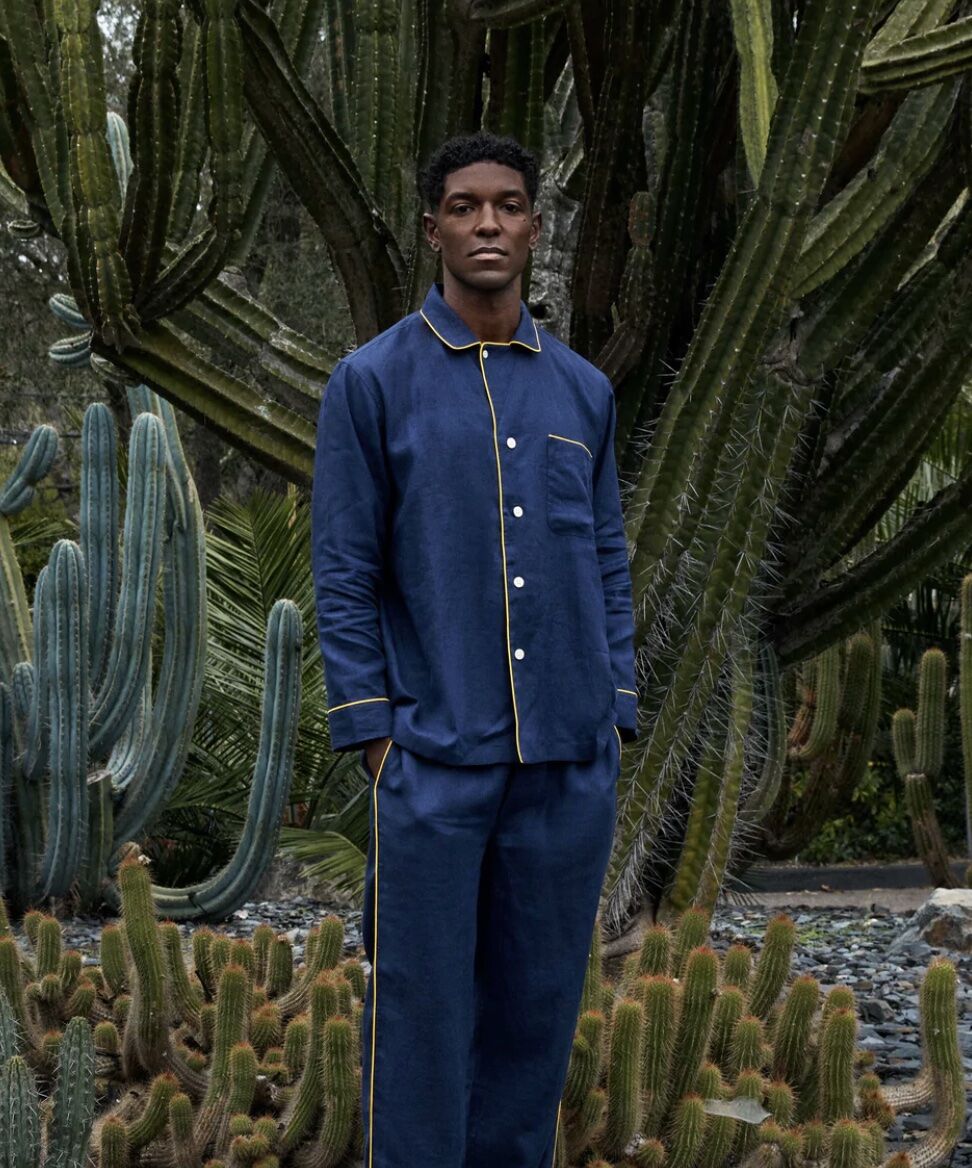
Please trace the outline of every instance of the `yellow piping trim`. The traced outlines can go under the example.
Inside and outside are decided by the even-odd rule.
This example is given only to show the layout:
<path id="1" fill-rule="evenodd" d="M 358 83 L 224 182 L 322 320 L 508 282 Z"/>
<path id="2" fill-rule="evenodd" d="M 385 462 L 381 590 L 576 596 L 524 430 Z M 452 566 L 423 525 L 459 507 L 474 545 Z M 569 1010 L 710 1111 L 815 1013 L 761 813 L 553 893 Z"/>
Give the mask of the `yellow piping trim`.
<path id="1" fill-rule="evenodd" d="M 501 552 L 502 556 L 506 634 L 508 658 L 515 725 L 515 737 L 519 761 L 524 762 L 520 748 L 518 714 L 516 704 L 515 686 L 512 662 L 512 653 L 510 641 L 509 608 L 504 520 L 503 515 L 503 495 L 500 456 L 497 435 L 496 417 L 486 376 L 482 352 L 485 341 L 480 344 L 479 362 L 483 381 L 492 418 L 494 448 L 498 481 Z"/>
<path id="2" fill-rule="evenodd" d="M 623 749 L 622 740 L 620 733 L 616 724 L 614 724 L 614 729 L 617 736 L 618 741 L 619 757 L 619 763 L 620 759 L 621 753 Z"/>
<path id="3" fill-rule="evenodd" d="M 487 344 L 494 347 L 508 347 L 514 344 L 520 345 L 532 352 L 540 352 L 541 348 L 539 334 L 535 320 L 530 316 L 531 322 L 534 327 L 537 344 L 536 349 L 523 341 L 514 339 L 508 342 L 484 341 L 477 340 L 461 345 L 455 345 L 448 341 L 435 327 L 421 308 L 419 313 L 439 339 L 450 348 L 458 351 L 482 344 Z"/>
<path id="4" fill-rule="evenodd" d="M 559 1131 L 561 1112 L 561 1101 L 558 1104 L 557 1120 L 555 1130 L 553 1157 L 551 1161 L 551 1168 L 554 1168 L 556 1160 L 557 1142 Z"/>
<path id="5" fill-rule="evenodd" d="M 373 915 L 373 930 L 372 947 L 374 959 L 372 965 L 372 990 L 371 1051 L 369 1113 L 369 1167 L 373 1162 L 373 1114 L 376 1026 L 377 990 L 377 967 L 378 951 L 377 947 L 378 919 L 378 872 L 379 854 L 377 792 L 378 781 L 393 743 L 390 739 L 382 758 L 376 775 L 373 789 L 374 799 L 375 867 Z"/>
<path id="6" fill-rule="evenodd" d="M 548 437 L 559 439 L 564 441 L 571 442 L 580 446 L 588 453 L 591 458 L 594 458 L 590 450 L 583 442 L 553 433 L 548 433 Z"/>
<path id="7" fill-rule="evenodd" d="M 620 687 L 617 687 L 619 693 L 620 692 L 627 693 L 637 697 L 638 696 L 637 691 Z"/>
<path id="8" fill-rule="evenodd" d="M 390 701 L 386 695 L 381 697 L 375 697 L 364 699 L 358 699 L 333 706 L 325 710 L 325 713 L 329 713 L 354 705 L 377 701 Z"/>

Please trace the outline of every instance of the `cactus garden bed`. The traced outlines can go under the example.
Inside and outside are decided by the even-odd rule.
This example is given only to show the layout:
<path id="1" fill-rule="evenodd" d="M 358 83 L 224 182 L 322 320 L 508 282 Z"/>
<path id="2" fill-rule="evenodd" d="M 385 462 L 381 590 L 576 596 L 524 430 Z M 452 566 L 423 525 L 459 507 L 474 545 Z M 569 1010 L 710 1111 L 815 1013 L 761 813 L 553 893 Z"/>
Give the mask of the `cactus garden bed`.
<path id="1" fill-rule="evenodd" d="M 972 1073 L 972 955 L 939 955 L 921 942 L 891 949 L 907 919 L 891 912 L 801 909 L 784 919 L 763 908 L 727 907 L 717 912 L 709 931 L 656 931 L 635 954 L 604 960 L 593 950 L 558 1133 L 557 1167 L 628 1165 L 702 1166 L 723 1147 L 713 1164 L 841 1165 L 972 1164 L 972 1142 L 964 1122 L 955 1123 L 962 1080 Z M 22 986 L 12 1016 L 31 1018 L 22 1058 L 14 1058 L 0 994 L 0 1065 L 4 1089 L 29 1093 L 32 1073 L 51 1155 L 65 1132 L 57 1126 L 59 1050 L 83 1070 L 87 1058 L 97 1106 L 92 1113 L 89 1164 L 120 1165 L 191 1163 L 269 1168 L 313 1162 L 347 1168 L 360 1164 L 360 1131 L 357 1126 L 356 1037 L 367 965 L 360 947 L 360 913 L 300 897 L 248 903 L 214 931 L 182 923 L 153 923 L 147 870 L 127 860 L 122 870 L 123 918 L 118 924 L 86 916 L 56 921 L 38 914 L 11 930 L 21 957 L 19 971 L 0 935 L 0 987 Z M 633 1064 L 642 1068 L 641 1090 L 622 1100 L 625 1035 L 646 1037 L 662 1016 L 671 991 L 681 1006 L 668 1021 L 681 1028 L 695 994 L 709 1013 L 697 1074 L 684 1063 L 685 1034 L 669 1047 L 670 1064 L 658 1081 L 685 1080 L 686 1091 L 676 1100 L 649 1086 L 660 1066 L 647 1058 L 647 1041 Z M 795 1055 L 781 1046 L 782 1019 L 794 985 L 839 1022 L 814 1021 Z M 951 1018 L 954 993 L 959 1044 L 932 1074 L 922 1045 L 920 1008 Z M 174 986 L 170 1029 L 136 1036 L 134 1027 L 145 1030 L 152 952 Z M 747 1096 L 774 1114 L 759 1126 L 702 1112 L 702 1100 Z M 840 1048 L 832 1083 L 802 1059 L 804 1050 L 822 1051 Z M 228 1031 L 220 1007 L 235 991 L 250 999 L 250 1010 Z M 937 1156 L 935 1130 L 951 1106 L 953 1140 Z M 798 1111 L 809 1068 L 820 1097 L 802 1117 Z M 936 969 L 937 1000 L 920 989 L 928 968 Z M 318 1082 L 306 1071 L 316 1040 L 322 1074 Z M 597 1155 L 574 1153 L 591 1130 Z M 798 1091 L 779 1084 L 789 1077 L 804 1084 Z M 900 1148 L 915 1153 L 911 1162 L 893 1156 Z M 943 1086 L 951 1081 L 951 1104 L 942 1103 Z M 935 1077 L 937 1099 L 922 1087 Z M 628 1110 L 636 1097 L 637 1124 Z"/>

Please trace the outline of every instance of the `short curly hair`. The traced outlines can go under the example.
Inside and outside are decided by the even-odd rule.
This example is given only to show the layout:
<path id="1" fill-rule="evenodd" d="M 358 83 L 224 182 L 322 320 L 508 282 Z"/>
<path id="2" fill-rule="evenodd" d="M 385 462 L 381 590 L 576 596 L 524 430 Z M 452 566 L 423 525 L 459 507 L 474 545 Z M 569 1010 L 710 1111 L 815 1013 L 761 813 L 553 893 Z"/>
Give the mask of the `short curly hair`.
<path id="1" fill-rule="evenodd" d="M 531 207 L 536 203 L 539 167 L 536 156 L 511 136 L 498 136 L 486 130 L 454 136 L 442 143 L 417 174 L 417 184 L 420 196 L 429 210 L 436 211 L 444 193 L 446 176 L 453 171 L 480 161 L 495 161 L 521 172 Z"/>

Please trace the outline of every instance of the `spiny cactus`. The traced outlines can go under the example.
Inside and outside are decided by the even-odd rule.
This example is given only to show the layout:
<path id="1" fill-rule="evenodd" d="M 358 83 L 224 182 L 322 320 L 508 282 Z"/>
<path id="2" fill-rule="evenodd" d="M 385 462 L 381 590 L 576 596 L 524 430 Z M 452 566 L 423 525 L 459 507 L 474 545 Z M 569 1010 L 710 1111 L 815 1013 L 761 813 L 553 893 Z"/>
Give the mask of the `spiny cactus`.
<path id="1" fill-rule="evenodd" d="M 0 951 L 0 1161 L 54 1167 L 89 1162 L 101 1168 L 120 1168 L 135 1161 L 160 1168 L 222 1160 L 235 1164 L 284 1163 L 309 1168 L 334 1168 L 361 1154 L 359 1039 L 365 979 L 357 957 L 343 957 L 343 924 L 330 916 L 308 934 L 304 966 L 294 974 L 291 942 L 263 925 L 250 941 L 224 939 L 204 928 L 193 935 L 194 969 L 187 968 L 175 924 L 156 920 L 149 869 L 136 855 L 128 855 L 119 868 L 123 921 L 102 931 L 101 965 L 85 966 L 73 984 L 91 989 L 81 1006 L 62 983 L 70 970 L 80 970 L 71 952 L 61 953 L 59 922 L 36 910 L 24 919 L 33 954 L 22 955 L 1 911 Z M 271 1008 L 277 1023 L 267 1037 L 281 1039 L 259 1052 L 253 1042 L 259 1020 Z M 219 941 L 225 941 L 226 957 L 213 960 Z M 291 975 L 279 977 L 283 958 Z M 51 1094 L 50 1106 L 41 1107 L 41 1097 Z"/>
<path id="2" fill-rule="evenodd" d="M 524 297 L 612 379 L 618 397 L 617 460 L 632 487 L 626 498 L 645 742 L 626 748 L 619 793 L 619 832 L 607 879 L 606 919 L 616 932 L 673 892 L 673 909 L 713 902 L 744 826 L 782 799 L 767 828 L 768 846 L 791 850 L 837 789 L 848 790 L 867 756 L 873 705 L 841 712 L 849 693 L 825 685 L 798 764 L 813 775 L 805 806 L 789 815 L 780 675 L 813 659 L 831 679 L 834 650 L 965 544 L 972 475 L 967 469 L 872 551 L 872 537 L 960 398 L 972 353 L 972 311 L 966 264 L 972 230 L 966 159 L 968 16 L 953 4 L 890 0 L 803 0 L 796 21 L 791 3 L 510 0 L 280 3 L 157 0 L 141 13 L 132 49 L 127 126 L 107 109 L 97 4 L 62 1 L 1 11 L 0 196 L 12 211 L 14 235 L 52 234 L 66 248 L 71 310 L 91 335 L 51 347 L 54 360 L 91 359 L 145 381 L 254 457 L 298 483 L 309 483 L 322 384 L 347 339 L 361 344 L 417 307 L 436 272 L 410 179 L 445 137 L 481 125 L 516 134 L 540 156 L 546 229 L 527 275 Z M 319 229 L 352 321 L 353 337 L 303 337 L 226 274 L 245 263 L 261 222 L 277 166 Z M 203 227 L 194 231 L 207 160 L 213 185 Z M 320 46 L 322 84 L 309 87 L 306 72 Z"/>
<path id="3" fill-rule="evenodd" d="M 38 901 L 76 891 L 80 906 L 92 909 L 104 899 L 117 906 L 119 896 L 111 881 L 126 842 L 139 836 L 163 808 L 179 780 L 189 748 L 202 688 L 207 628 L 204 519 L 180 443 L 172 407 L 143 387 L 128 390 L 133 419 L 128 458 L 128 485 L 121 556 L 118 551 L 119 509 L 115 422 L 106 406 L 95 402 L 84 412 L 80 540 L 58 540 L 36 581 L 33 613 L 24 610 L 24 586 L 3 510 L 0 517 L 0 887 L 18 913 Z M 159 908 L 171 917 L 224 916 L 248 897 L 269 864 L 290 782 L 300 699 L 301 619 L 295 604 L 281 599 L 272 609 L 267 626 L 261 738 L 245 828 L 234 857 L 218 875 L 193 887 L 154 889 Z M 0 496 L 11 512 L 22 505 L 49 464 L 57 437 L 48 426 L 37 429 Z M 164 654 L 153 681 L 151 654 L 157 592 L 161 592 L 164 621 Z"/>
<path id="4" fill-rule="evenodd" d="M 735 947 L 731 963 L 742 986 L 727 981 L 728 959 L 721 963 L 704 943 L 689 951 L 676 978 L 674 960 L 659 970 L 659 954 L 665 951 L 657 928 L 645 935 L 646 955 L 632 952 L 617 983 L 610 983 L 589 963 L 584 1000 L 607 1003 L 608 1052 L 602 1053 L 588 1040 L 593 1026 L 600 1032 L 602 1012 L 581 1007 L 561 1108 L 562 1146 L 559 1142 L 554 1168 L 596 1163 L 606 1165 L 679 1164 L 686 1168 L 867 1168 L 886 1163 L 885 1131 L 897 1110 L 934 1109 L 933 1129 L 907 1152 L 916 1168 L 944 1165 L 962 1130 L 965 1112 L 964 1073 L 958 1048 L 954 965 L 936 959 L 922 981 L 920 997 L 925 1067 L 914 1083 L 884 1088 L 855 1047 L 856 1015 L 853 992 L 838 985 L 822 1001 L 819 983 L 807 974 L 789 983 L 794 927 L 787 917 L 770 922 L 753 978 L 739 978 L 740 950 Z M 696 930 L 697 915 L 678 923 L 684 936 Z"/>
<path id="5" fill-rule="evenodd" d="M 892 741 L 896 765 L 905 787 L 906 805 L 911 822 L 917 851 L 933 884 L 940 887 L 955 887 L 957 883 L 952 872 L 948 851 L 935 808 L 934 785 L 943 764 L 947 681 L 947 659 L 939 648 L 925 650 L 920 660 L 917 716 L 911 709 L 901 708 L 894 713 L 892 720 Z"/>

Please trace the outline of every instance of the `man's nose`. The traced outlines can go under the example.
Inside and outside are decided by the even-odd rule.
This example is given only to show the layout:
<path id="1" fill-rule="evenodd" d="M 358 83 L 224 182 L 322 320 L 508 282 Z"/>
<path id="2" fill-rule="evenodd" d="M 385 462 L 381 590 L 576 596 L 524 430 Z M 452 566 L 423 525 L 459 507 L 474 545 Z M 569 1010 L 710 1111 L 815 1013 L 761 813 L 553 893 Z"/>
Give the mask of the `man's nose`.
<path id="1" fill-rule="evenodd" d="M 485 231 L 492 234 L 500 229 L 494 213 L 488 204 L 485 204 L 477 226 L 477 231 Z"/>

